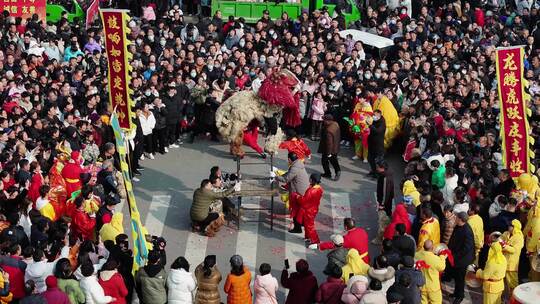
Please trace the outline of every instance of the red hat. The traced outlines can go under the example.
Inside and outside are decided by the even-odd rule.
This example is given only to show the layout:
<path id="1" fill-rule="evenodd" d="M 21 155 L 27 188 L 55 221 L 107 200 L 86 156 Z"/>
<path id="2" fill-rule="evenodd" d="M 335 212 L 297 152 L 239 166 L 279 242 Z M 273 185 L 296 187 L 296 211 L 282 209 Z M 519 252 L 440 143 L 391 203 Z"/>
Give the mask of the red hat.
<path id="1" fill-rule="evenodd" d="M 47 277 L 45 281 L 47 288 L 56 288 L 57 286 L 57 278 L 55 276 L 51 275 Z"/>
<path id="2" fill-rule="evenodd" d="M 79 159 L 80 155 L 80 152 L 78 151 L 72 151 L 70 157 L 71 155 L 71 159 L 74 160 L 75 160 Z"/>

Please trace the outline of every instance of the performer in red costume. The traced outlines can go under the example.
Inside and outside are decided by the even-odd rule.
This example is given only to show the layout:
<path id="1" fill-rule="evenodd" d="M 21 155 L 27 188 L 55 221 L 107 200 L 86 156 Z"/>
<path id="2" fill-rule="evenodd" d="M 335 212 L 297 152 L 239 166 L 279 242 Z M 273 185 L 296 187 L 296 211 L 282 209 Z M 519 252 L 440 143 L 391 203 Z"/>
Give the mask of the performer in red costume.
<path id="1" fill-rule="evenodd" d="M 80 237 L 84 240 L 92 240 L 94 236 L 94 228 L 96 224 L 96 220 L 95 217 L 92 217 L 86 213 L 83 206 L 84 200 L 83 196 L 78 196 L 75 200 L 74 208 L 71 213 L 72 222 L 71 223 L 71 228 L 75 237 L 78 238 Z"/>
<path id="2" fill-rule="evenodd" d="M 386 228 L 384 232 L 384 238 L 392 240 L 395 235 L 395 229 L 396 225 L 401 223 L 405 225 L 407 234 L 411 234 L 411 224 L 407 210 L 404 204 L 400 203 L 401 204 L 397 204 L 392 215 L 392 219 L 390 224 Z"/>
<path id="3" fill-rule="evenodd" d="M 343 247 L 349 249 L 353 248 L 357 250 L 364 261 L 369 264 L 370 262 L 369 254 L 368 249 L 369 246 L 368 241 L 368 234 L 363 228 L 355 226 L 355 221 L 351 218 L 344 218 L 344 225 L 346 231 L 347 231 L 343 237 L 344 240 Z M 324 250 L 333 249 L 335 246 L 332 241 L 321 242 L 321 243 L 317 245 L 310 245 L 309 248 L 314 249 Z"/>
<path id="4" fill-rule="evenodd" d="M 298 138 L 296 133 L 294 130 L 290 130 L 287 140 L 282 142 L 279 146 L 280 149 L 286 149 L 290 153 L 295 153 L 303 162 L 306 157 L 311 158 L 311 152 L 309 148 L 301 138 Z"/>
<path id="5" fill-rule="evenodd" d="M 310 175 L 310 186 L 306 191 L 304 195 L 301 195 L 297 193 L 293 193 L 293 199 L 290 201 L 295 203 L 291 207 L 291 215 L 295 218 L 297 222 L 304 225 L 305 231 L 305 239 L 310 241 L 310 244 L 318 244 L 320 240 L 315 228 L 315 219 L 319 210 L 319 207 L 322 197 L 324 191 L 320 185 L 321 178 L 319 174 L 315 173 Z"/>
<path id="6" fill-rule="evenodd" d="M 80 164 L 80 151 L 72 151 L 71 154 L 71 158 L 67 164 L 66 164 L 62 170 L 62 176 L 66 183 L 67 197 L 71 197 L 72 192 L 76 191 L 81 189 L 82 184 L 80 179 L 80 175 L 84 172 Z"/>
<path id="7" fill-rule="evenodd" d="M 294 128 L 302 124 L 299 108 L 300 94 L 298 89 L 299 81 L 294 74 L 287 70 L 274 67 L 271 75 L 264 80 L 258 92 L 258 96 L 264 100 L 269 104 L 275 104 L 283 107 L 283 119 L 284 123 L 287 127 Z"/>
<path id="8" fill-rule="evenodd" d="M 249 124 L 247 128 L 243 131 L 243 143 L 247 145 L 253 149 L 258 153 L 262 156 L 260 157 L 266 158 L 266 155 L 263 150 L 259 145 L 258 143 L 259 123 L 257 120 L 252 120 Z"/>

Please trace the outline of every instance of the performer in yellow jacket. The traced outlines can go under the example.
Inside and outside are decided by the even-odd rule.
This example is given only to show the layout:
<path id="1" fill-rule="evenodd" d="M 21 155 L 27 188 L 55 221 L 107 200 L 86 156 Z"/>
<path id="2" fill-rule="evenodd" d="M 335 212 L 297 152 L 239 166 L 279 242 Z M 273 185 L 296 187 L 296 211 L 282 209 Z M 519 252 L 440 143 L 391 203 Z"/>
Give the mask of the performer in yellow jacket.
<path id="1" fill-rule="evenodd" d="M 421 215 L 422 225 L 420 231 L 417 248 L 417 250 L 422 250 L 425 241 L 430 240 L 432 241 L 434 245 L 438 245 L 440 242 L 440 225 L 438 220 L 434 217 L 430 208 L 422 208 Z"/>
<path id="2" fill-rule="evenodd" d="M 475 204 L 472 204 L 468 211 L 469 218 L 467 222 L 473 231 L 475 248 L 475 263 L 478 264 L 478 255 L 484 244 L 484 231 L 483 222 L 482 218 L 478 215 L 479 211 L 479 206 Z"/>
<path id="3" fill-rule="evenodd" d="M 503 254 L 501 244 L 497 241 L 492 243 L 488 254 L 488 258 L 484 269 L 479 269 L 476 273 L 476 277 L 483 280 L 483 304 L 500 304 L 502 292 L 504 291 L 504 282 L 507 266 L 507 261 Z"/>
<path id="4" fill-rule="evenodd" d="M 427 240 L 424 244 L 423 249 L 419 251 L 415 254 L 416 266 L 422 273 L 425 279 L 425 284 L 421 288 L 421 292 L 422 296 L 421 301 L 422 304 L 442 304 L 442 294 L 440 280 L 440 273 L 444 270 L 446 265 L 445 261 L 446 255 L 439 256 L 433 253 L 433 243 L 431 240 Z"/>
<path id="5" fill-rule="evenodd" d="M 413 182 L 412 180 L 406 180 L 403 185 L 402 191 L 403 195 L 404 196 L 408 196 L 412 198 L 412 204 L 416 207 L 421 204 L 420 199 L 420 194 Z"/>
<path id="6" fill-rule="evenodd" d="M 503 243 L 502 247 L 503 253 L 507 261 L 507 266 L 505 279 L 506 285 L 510 295 L 512 295 L 513 290 L 518 284 L 518 273 L 519 259 L 521 251 L 524 245 L 524 237 L 521 228 L 522 226 L 520 220 L 514 219 L 506 232 L 503 233 L 502 237 Z"/>
<path id="7" fill-rule="evenodd" d="M 384 94 L 380 88 L 377 94 L 377 98 L 373 105 L 373 110 L 379 110 L 384 118 L 386 125 L 386 130 L 385 134 L 384 143 L 385 148 L 390 147 L 393 139 L 395 138 L 399 131 L 399 116 L 397 111 L 391 101 Z"/>
<path id="8" fill-rule="evenodd" d="M 533 281 L 540 281 L 540 273 L 536 266 L 537 262 L 538 254 L 537 255 L 540 236 L 540 204 L 536 204 L 529 212 L 528 219 L 527 223 L 523 232 L 525 239 L 525 243 L 527 254 L 530 258 L 531 265 L 530 278 Z"/>

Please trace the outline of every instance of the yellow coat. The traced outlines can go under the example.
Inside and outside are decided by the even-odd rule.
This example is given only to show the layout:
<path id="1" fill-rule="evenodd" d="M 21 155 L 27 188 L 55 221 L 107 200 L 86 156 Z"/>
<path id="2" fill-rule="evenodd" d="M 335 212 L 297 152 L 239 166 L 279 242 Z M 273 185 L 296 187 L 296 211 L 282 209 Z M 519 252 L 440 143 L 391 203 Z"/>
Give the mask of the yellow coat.
<path id="1" fill-rule="evenodd" d="M 481 217 L 476 214 L 469 217 L 468 223 L 472 230 L 474 235 L 474 240 L 476 251 L 478 251 L 483 247 L 484 241 L 484 236 L 483 221 Z"/>
<path id="2" fill-rule="evenodd" d="M 124 233 L 123 226 L 123 214 L 119 212 L 115 213 L 114 213 L 110 222 L 103 225 L 99 232 L 102 241 L 105 241 L 110 240 L 114 241 L 117 235 Z"/>
<path id="3" fill-rule="evenodd" d="M 528 253 L 536 252 L 537 250 L 538 241 L 540 237 L 540 204 L 538 204 L 530 210 L 530 217 L 527 222 L 527 224 L 523 233 L 525 237 L 525 241 L 526 247 Z"/>
<path id="4" fill-rule="evenodd" d="M 384 143 L 385 148 L 388 148 L 397 134 L 399 130 L 399 116 L 397 111 L 391 101 L 385 96 L 381 97 L 383 98 L 378 98 L 374 103 L 373 110 L 377 110 L 381 111 L 383 117 L 384 117 L 386 125 L 386 130 L 385 134 Z"/>
<path id="5" fill-rule="evenodd" d="M 524 190 L 527 192 L 527 196 L 532 199 L 536 201 L 540 201 L 540 189 L 538 179 L 537 177 L 527 173 L 522 173 L 517 179 L 516 184 L 516 188 L 519 190 Z"/>
<path id="6" fill-rule="evenodd" d="M 412 180 L 408 180 L 404 182 L 402 191 L 403 195 L 404 196 L 408 196 L 412 197 L 413 201 L 412 201 L 414 206 L 416 207 L 421 204 L 420 199 L 420 194 L 416 187 L 415 186 L 413 181 Z"/>
<path id="7" fill-rule="evenodd" d="M 483 289 L 484 293 L 499 293 L 505 290 L 504 279 L 506 275 L 507 263 L 506 258 L 503 256 L 501 246 L 498 242 L 494 242 L 491 246 L 485 268 L 483 270 L 479 269 L 476 273 L 477 278 L 483 279 Z"/>
<path id="8" fill-rule="evenodd" d="M 52 221 L 54 221 L 56 220 L 56 216 L 54 208 L 50 203 L 46 203 L 39 211 L 42 216 L 46 217 Z"/>
<path id="9" fill-rule="evenodd" d="M 440 242 L 440 228 L 439 221 L 433 217 L 424 221 L 420 230 L 419 240 L 418 241 L 417 250 L 423 250 L 424 242 L 430 239 L 436 247 Z"/>
<path id="10" fill-rule="evenodd" d="M 421 288 L 421 292 L 432 292 L 441 290 L 440 279 L 440 272 L 444 271 L 446 264 L 444 256 L 438 256 L 433 253 L 434 252 L 426 251 L 422 249 L 415 254 L 415 260 L 420 261 L 424 261 L 430 268 L 422 268 L 421 271 L 424 276 L 426 283 Z"/>
<path id="11" fill-rule="evenodd" d="M 348 281 L 351 273 L 355 275 L 362 275 L 366 276 L 370 267 L 367 263 L 364 262 L 363 258 L 356 249 L 349 249 L 346 259 L 346 264 L 342 268 L 342 279 L 346 284 Z"/>
<path id="12" fill-rule="evenodd" d="M 506 245 L 502 249 L 505 257 L 507 261 L 507 271 L 518 271 L 519 259 L 521 251 L 524 245 L 524 239 L 523 234 L 518 234 L 510 235 L 508 231 L 503 233 L 502 238 L 506 243 Z"/>

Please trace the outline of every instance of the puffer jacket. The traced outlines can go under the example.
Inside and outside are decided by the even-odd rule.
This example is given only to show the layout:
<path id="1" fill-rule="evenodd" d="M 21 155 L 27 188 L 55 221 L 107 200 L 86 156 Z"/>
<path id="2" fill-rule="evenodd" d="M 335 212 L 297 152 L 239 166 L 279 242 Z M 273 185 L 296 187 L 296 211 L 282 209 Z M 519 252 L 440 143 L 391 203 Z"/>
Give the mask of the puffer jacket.
<path id="1" fill-rule="evenodd" d="M 69 299 L 71 304 L 82 304 L 86 302 L 85 294 L 81 288 L 79 283 L 77 280 L 71 279 L 60 279 L 59 277 L 58 281 L 58 285 L 59 289 L 66 293 Z"/>
<path id="2" fill-rule="evenodd" d="M 389 288 L 394 284 L 395 280 L 395 269 L 391 266 L 387 266 L 389 267 L 379 269 L 371 268 L 368 271 L 368 276 L 373 279 L 378 279 L 382 284 L 382 290 L 385 294 Z"/>
<path id="3" fill-rule="evenodd" d="M 163 268 L 159 265 L 148 265 L 141 269 L 137 272 L 135 280 L 139 297 L 142 300 L 141 303 L 150 304 L 162 304 L 167 303 L 167 295 L 166 286 L 167 274 Z"/>
<path id="4" fill-rule="evenodd" d="M 196 288 L 196 283 L 194 279 L 192 274 L 180 268 L 181 269 L 171 269 L 169 273 L 167 278 L 168 298 L 168 304 L 189 304 L 193 303 L 193 299 Z"/>
<path id="5" fill-rule="evenodd" d="M 195 272 L 195 276 L 197 280 L 198 288 L 195 299 L 195 303 L 200 304 L 217 304 L 221 303 L 219 288 L 219 284 L 222 280 L 222 276 L 217 267 L 215 265 L 212 269 L 212 271 L 209 277 L 204 276 L 203 264 L 202 263 L 196 267 Z"/>
<path id="6" fill-rule="evenodd" d="M 254 304 L 278 304 L 277 300 L 276 293 L 278 289 L 278 283 L 277 279 L 270 274 L 264 275 L 257 275 L 254 284 L 254 289 L 255 299 Z"/>
<path id="7" fill-rule="evenodd" d="M 228 275 L 224 286 L 224 290 L 227 294 L 227 304 L 237 304 L 252 303 L 252 297 L 250 285 L 251 279 L 251 273 L 248 268 L 244 265 L 244 273 L 240 275 L 235 275 L 231 273 Z"/>

